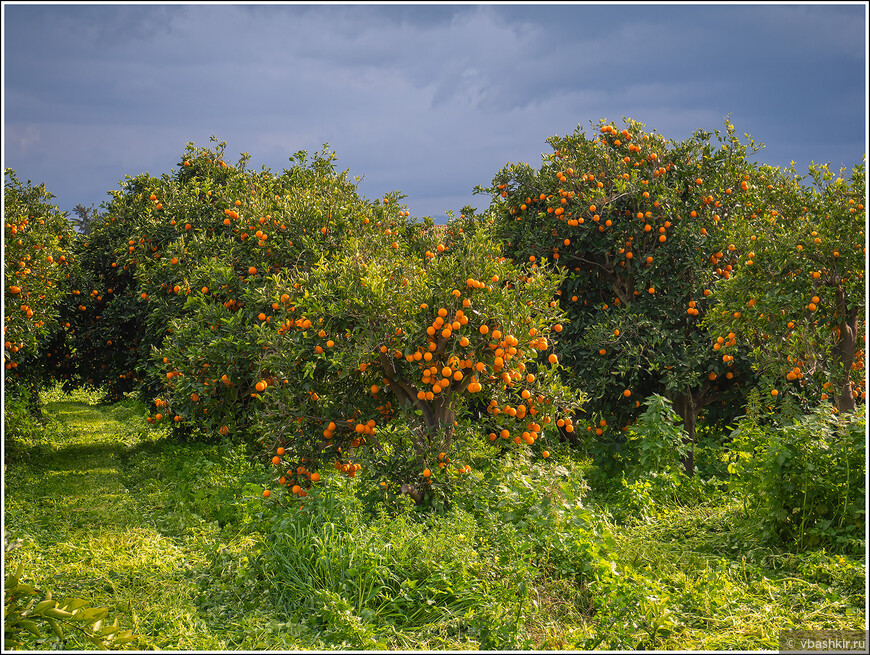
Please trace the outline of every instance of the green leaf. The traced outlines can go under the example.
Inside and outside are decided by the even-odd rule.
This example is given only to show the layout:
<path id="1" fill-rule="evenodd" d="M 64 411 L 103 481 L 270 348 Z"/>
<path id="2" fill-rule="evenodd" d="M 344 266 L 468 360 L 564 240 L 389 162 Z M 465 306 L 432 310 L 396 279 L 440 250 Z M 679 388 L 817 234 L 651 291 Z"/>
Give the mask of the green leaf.
<path id="1" fill-rule="evenodd" d="M 97 626 L 102 622 L 98 622 L 94 626 L 94 632 L 103 637 L 107 637 L 115 634 L 120 632 L 120 628 L 117 626 L 101 626 L 99 630 L 97 630 Z"/>
<path id="2" fill-rule="evenodd" d="M 58 638 L 63 639 L 63 631 L 60 624 L 58 623 L 56 619 L 50 617 L 46 617 L 46 620 Z"/>
<path id="3" fill-rule="evenodd" d="M 34 621 L 25 619 L 18 622 L 18 626 L 19 625 L 27 630 L 38 638 L 42 636 L 40 630 L 39 632 L 38 626 Z"/>
<path id="4" fill-rule="evenodd" d="M 36 593 L 35 589 L 31 585 L 23 583 L 18 583 L 20 584 L 15 585 L 11 592 L 14 595 L 35 595 Z"/>
<path id="5" fill-rule="evenodd" d="M 56 607 L 58 602 L 46 599 L 37 604 L 30 613 L 32 615 L 37 615 L 42 614 L 44 610 Z"/>
<path id="6" fill-rule="evenodd" d="M 90 622 L 93 621 L 100 621 L 106 617 L 109 610 L 105 606 L 100 608 L 88 608 L 76 613 L 76 619 Z"/>
<path id="7" fill-rule="evenodd" d="M 72 612 L 88 605 L 90 602 L 82 599 L 73 598 L 71 599 L 65 599 L 59 607 L 64 610 Z"/>

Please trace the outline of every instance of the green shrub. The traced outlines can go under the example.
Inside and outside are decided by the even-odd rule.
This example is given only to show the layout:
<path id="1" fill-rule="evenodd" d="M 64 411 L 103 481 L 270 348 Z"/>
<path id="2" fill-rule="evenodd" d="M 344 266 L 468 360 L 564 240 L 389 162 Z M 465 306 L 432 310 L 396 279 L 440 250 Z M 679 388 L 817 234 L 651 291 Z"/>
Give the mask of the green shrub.
<path id="1" fill-rule="evenodd" d="M 645 402 L 646 408 L 635 424 L 626 431 L 625 443 L 621 451 L 622 468 L 617 479 L 619 484 L 613 495 L 616 518 L 626 518 L 630 516 L 646 520 L 658 515 L 664 508 L 695 503 L 704 499 L 715 486 L 715 479 L 705 480 L 701 475 L 687 476 L 682 461 L 690 449 L 691 445 L 670 400 L 654 393 Z"/>
<path id="2" fill-rule="evenodd" d="M 766 536 L 795 543 L 799 548 L 824 545 L 837 550 L 863 549 L 866 515 L 865 482 L 866 462 L 865 447 L 866 411 L 863 406 L 853 413 L 832 413 L 830 406 L 823 406 L 784 425 L 766 425 L 755 415 L 747 414 L 733 434 L 730 470 L 736 488 L 743 496 L 746 510 L 756 510 Z"/>
<path id="3" fill-rule="evenodd" d="M 18 394 L 10 394 L 4 400 L 4 443 L 6 464 L 15 463 L 28 455 L 32 455 L 40 449 L 47 448 L 55 434 L 62 428 L 52 417 L 43 414 L 40 404 L 38 391 L 30 389 L 21 389 Z"/>

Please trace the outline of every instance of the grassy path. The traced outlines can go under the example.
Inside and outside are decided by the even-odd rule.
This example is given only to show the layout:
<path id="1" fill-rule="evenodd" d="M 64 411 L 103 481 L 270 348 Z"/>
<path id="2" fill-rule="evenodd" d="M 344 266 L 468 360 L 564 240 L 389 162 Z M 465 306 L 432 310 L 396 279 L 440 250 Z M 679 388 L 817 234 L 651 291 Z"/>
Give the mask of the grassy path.
<path id="1" fill-rule="evenodd" d="M 199 530 L 193 538 L 178 531 L 171 535 L 164 534 L 151 519 L 157 508 L 147 506 L 147 501 L 159 502 L 159 494 L 144 494 L 134 498 L 125 485 L 129 474 L 123 469 L 138 448 L 145 424 L 141 414 L 126 404 L 99 406 L 63 397 L 46 404 L 45 414 L 57 420 L 59 429 L 41 454 L 13 464 L 6 472 L 5 524 L 9 540 L 22 539 L 21 546 L 9 556 L 24 564 L 26 574 L 38 588 L 50 588 L 56 597 L 75 596 L 110 609 L 109 619 L 118 618 L 122 628 L 130 628 L 141 638 L 131 646 L 137 649 L 224 649 L 230 646 L 216 617 L 202 615 L 201 589 L 198 583 L 209 568 L 210 541 L 220 539 L 219 531 Z M 67 648 L 88 647 L 71 641 Z M 139 454 L 135 459 L 146 460 L 148 455 Z"/>

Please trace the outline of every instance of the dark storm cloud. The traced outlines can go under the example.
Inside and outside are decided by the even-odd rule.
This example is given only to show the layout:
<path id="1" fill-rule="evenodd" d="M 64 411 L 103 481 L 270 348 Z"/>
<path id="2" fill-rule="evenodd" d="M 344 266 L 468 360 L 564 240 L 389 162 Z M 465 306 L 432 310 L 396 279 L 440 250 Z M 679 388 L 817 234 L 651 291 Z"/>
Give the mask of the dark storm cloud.
<path id="1" fill-rule="evenodd" d="M 866 147 L 864 5 L 386 5 L 4 5 L 4 10 L 4 162 L 23 177 L 45 182 L 63 208 L 101 201 L 125 174 L 170 172 L 189 141 L 206 146 L 212 134 L 228 142 L 228 156 L 250 151 L 253 165 L 281 169 L 296 150 L 318 150 L 326 142 L 337 151 L 339 167 L 364 178 L 360 192 L 374 198 L 389 190 L 402 190 L 414 215 L 434 215 L 486 202 L 470 193 L 475 184 L 486 184 L 507 160 L 539 164 L 546 138 L 604 118 L 619 122 L 622 116 L 633 118 L 671 138 L 685 138 L 695 129 L 720 129 L 728 113 L 738 129 L 767 144 L 763 160 L 780 166 L 794 159 L 803 171 L 811 159 L 853 165 Z"/>

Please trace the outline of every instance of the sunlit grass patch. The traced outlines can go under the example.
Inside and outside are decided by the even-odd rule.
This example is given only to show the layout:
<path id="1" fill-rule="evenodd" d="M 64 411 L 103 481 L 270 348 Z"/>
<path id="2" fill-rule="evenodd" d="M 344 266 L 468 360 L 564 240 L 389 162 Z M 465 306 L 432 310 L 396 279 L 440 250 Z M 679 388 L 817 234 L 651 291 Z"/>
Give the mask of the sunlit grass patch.
<path id="1" fill-rule="evenodd" d="M 617 623 L 614 632 L 622 631 L 623 644 L 634 643 L 638 648 L 679 649 L 693 643 L 693 648 L 741 650 L 776 649 L 779 632 L 794 627 L 852 629 L 863 624 L 864 586 L 866 571 L 862 563 L 841 556 L 821 552 L 789 553 L 758 543 L 757 525 L 745 515 L 739 502 L 721 498 L 696 508 L 674 508 L 654 522 L 640 523 L 614 530 L 619 559 L 628 566 L 628 581 L 640 590 L 637 600 L 626 598 L 626 608 L 633 604 L 638 609 L 627 612 L 623 623 Z M 809 562 L 816 562 L 810 575 Z"/>

